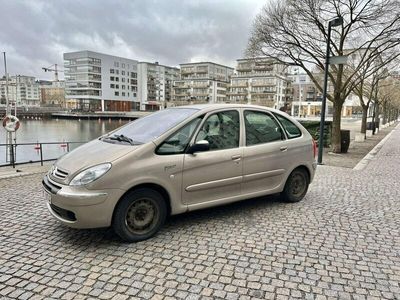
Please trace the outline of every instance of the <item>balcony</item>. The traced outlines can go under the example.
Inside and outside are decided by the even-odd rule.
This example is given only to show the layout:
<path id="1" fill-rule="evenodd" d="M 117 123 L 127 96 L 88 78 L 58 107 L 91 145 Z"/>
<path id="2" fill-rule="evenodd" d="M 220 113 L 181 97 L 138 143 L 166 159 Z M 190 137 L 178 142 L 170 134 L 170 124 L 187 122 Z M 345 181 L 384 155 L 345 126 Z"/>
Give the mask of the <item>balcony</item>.
<path id="1" fill-rule="evenodd" d="M 238 71 L 251 71 L 252 69 L 252 65 L 250 64 L 239 64 L 236 69 Z"/>
<path id="2" fill-rule="evenodd" d="M 246 82 L 241 83 L 237 82 L 239 83 L 233 83 L 229 86 L 233 88 L 248 87 L 248 83 Z"/>
<path id="3" fill-rule="evenodd" d="M 272 72 L 274 67 L 272 65 L 266 64 L 257 64 L 254 66 L 254 70 L 257 71 L 261 71 Z"/>
<path id="4" fill-rule="evenodd" d="M 235 95 L 242 96 L 247 95 L 247 91 L 230 91 L 225 94 L 230 95 L 232 96 Z"/>
<path id="5" fill-rule="evenodd" d="M 254 81 L 250 84 L 253 86 L 259 86 L 257 87 L 263 86 L 267 87 L 272 86 L 276 86 L 276 83 L 274 82 L 267 82 L 263 81 L 265 82 L 259 81 Z"/>
<path id="6" fill-rule="evenodd" d="M 276 92 L 275 88 L 274 90 L 265 90 L 261 91 L 255 90 L 251 90 L 251 94 L 254 95 L 266 95 L 275 94 Z"/>
<path id="7" fill-rule="evenodd" d="M 193 69 L 181 69 L 181 74 L 191 74 L 195 73 L 195 70 Z"/>
<path id="8" fill-rule="evenodd" d="M 196 73 L 208 73 L 208 67 L 199 67 L 196 69 Z"/>

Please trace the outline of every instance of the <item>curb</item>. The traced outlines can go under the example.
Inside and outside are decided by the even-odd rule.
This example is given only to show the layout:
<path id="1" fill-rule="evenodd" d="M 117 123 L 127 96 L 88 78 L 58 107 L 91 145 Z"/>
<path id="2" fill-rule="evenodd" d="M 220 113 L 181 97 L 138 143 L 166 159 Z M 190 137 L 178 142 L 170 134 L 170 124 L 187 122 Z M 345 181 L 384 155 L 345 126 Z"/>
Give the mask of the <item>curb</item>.
<path id="1" fill-rule="evenodd" d="M 374 159 L 377 154 L 389 138 L 393 132 L 394 131 L 400 126 L 400 124 L 399 124 L 387 134 L 371 151 L 353 168 L 353 170 L 359 171 L 364 169 L 369 163 L 370 161 Z"/>
<path id="2" fill-rule="evenodd" d="M 13 178 L 26 176 L 38 174 L 45 173 L 48 171 L 44 170 L 40 170 L 42 171 L 38 171 L 24 172 L 17 172 L 14 174 L 0 175 L 0 180 Z"/>

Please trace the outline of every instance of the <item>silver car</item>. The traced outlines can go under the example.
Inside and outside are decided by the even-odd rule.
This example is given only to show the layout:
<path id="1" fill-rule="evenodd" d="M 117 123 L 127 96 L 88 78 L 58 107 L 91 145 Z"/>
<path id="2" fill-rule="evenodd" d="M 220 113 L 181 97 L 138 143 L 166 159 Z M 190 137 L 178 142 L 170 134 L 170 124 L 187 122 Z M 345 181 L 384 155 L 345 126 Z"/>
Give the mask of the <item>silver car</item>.
<path id="1" fill-rule="evenodd" d="M 49 211 L 57 219 L 66 225 L 76 228 L 112 227 L 122 239 L 130 242 L 144 240 L 154 235 L 161 227 L 168 216 L 270 194 L 281 193 L 282 199 L 289 202 L 299 202 L 305 195 L 314 175 L 316 167 L 315 159 L 316 147 L 311 135 L 295 120 L 283 112 L 263 107 L 247 105 L 211 104 L 177 107 L 159 111 L 137 120 L 78 148 L 59 159 L 44 178 L 43 183 Z"/>

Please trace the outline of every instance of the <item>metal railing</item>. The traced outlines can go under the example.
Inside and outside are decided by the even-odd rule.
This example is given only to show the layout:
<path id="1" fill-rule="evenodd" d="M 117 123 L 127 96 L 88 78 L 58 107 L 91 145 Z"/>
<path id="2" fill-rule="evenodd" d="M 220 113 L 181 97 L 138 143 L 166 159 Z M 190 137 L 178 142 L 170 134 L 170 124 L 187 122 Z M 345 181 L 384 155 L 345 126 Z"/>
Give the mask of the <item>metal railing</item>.
<path id="1" fill-rule="evenodd" d="M 87 143 L 87 141 L 83 142 L 67 142 L 64 141 L 60 142 L 47 142 L 25 143 L 0 144 L 0 151 L 3 146 L 5 149 L 4 154 L 8 153 L 8 161 L 6 158 L 6 163 L 0 163 L 0 167 L 11 166 L 14 168 L 18 165 L 33 163 L 39 163 L 40 161 L 42 167 L 44 162 L 56 160 L 63 154 L 68 152 L 77 145 Z M 18 155 L 18 150 L 22 148 L 22 147 L 32 146 L 31 150 L 35 152 L 38 159 L 29 159 L 27 154 L 32 154 L 25 150 L 21 157 L 24 157 L 20 160 L 17 159 Z M 43 147 L 47 145 L 59 146 L 63 150 L 53 151 L 47 151 L 52 152 L 58 157 L 46 157 L 45 147 Z"/>

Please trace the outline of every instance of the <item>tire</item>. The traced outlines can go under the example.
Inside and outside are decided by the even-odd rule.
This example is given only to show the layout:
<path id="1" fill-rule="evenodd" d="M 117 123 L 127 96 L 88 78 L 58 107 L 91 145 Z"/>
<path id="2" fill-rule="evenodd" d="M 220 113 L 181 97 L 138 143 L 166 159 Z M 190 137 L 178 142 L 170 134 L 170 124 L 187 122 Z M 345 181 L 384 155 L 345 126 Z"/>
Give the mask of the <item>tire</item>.
<path id="1" fill-rule="evenodd" d="M 309 184 L 309 179 L 308 172 L 303 169 L 299 168 L 292 171 L 287 180 L 283 191 L 281 195 L 284 201 L 292 203 L 301 201 L 307 193 Z"/>
<path id="2" fill-rule="evenodd" d="M 167 208 L 165 200 L 160 193 L 154 190 L 145 188 L 142 188 L 126 193 L 118 204 L 114 212 L 112 226 L 116 234 L 120 236 L 125 242 L 135 242 L 145 240 L 156 234 L 165 222 L 167 215 Z"/>

